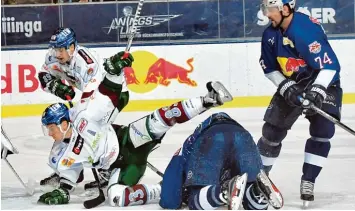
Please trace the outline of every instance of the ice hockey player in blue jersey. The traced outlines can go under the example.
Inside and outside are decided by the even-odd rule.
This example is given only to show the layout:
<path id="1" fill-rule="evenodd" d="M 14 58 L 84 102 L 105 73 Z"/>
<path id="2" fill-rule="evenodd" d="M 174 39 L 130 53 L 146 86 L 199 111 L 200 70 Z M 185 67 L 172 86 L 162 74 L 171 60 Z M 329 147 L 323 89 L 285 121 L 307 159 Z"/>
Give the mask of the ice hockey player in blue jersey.
<path id="1" fill-rule="evenodd" d="M 302 104 L 300 96 L 312 103 L 334 117 L 340 119 L 343 93 L 340 84 L 340 65 L 335 53 L 329 43 L 326 34 L 317 19 L 295 11 L 295 0 L 263 0 L 261 8 L 265 16 L 269 18 L 272 23 L 263 33 L 260 63 L 265 75 L 278 88 L 272 99 L 264 117 L 265 124 L 262 129 L 262 137 L 258 140 L 258 145 L 265 171 L 270 171 L 281 151 L 282 141 L 286 136 L 288 131 L 301 114 L 305 114 L 310 123 L 309 131 L 310 136 L 306 143 L 302 177 L 300 187 L 301 198 L 306 207 L 310 201 L 314 201 L 314 184 L 325 162 L 331 147 L 330 140 L 335 132 L 334 124 L 312 110 L 306 104 Z"/>
<path id="2" fill-rule="evenodd" d="M 282 208 L 283 204 L 282 195 L 262 169 L 262 162 L 256 145 L 250 133 L 246 130 L 238 123 L 225 113 L 215 113 L 201 123 L 195 130 L 185 141 L 182 148 L 177 151 L 171 160 L 164 174 L 162 184 L 160 206 L 166 209 L 179 209 L 184 202 L 191 209 L 204 209 L 211 210 L 223 206 L 228 205 L 229 209 L 238 209 L 241 201 L 244 209 L 267 209 L 269 203 L 276 209 Z"/>

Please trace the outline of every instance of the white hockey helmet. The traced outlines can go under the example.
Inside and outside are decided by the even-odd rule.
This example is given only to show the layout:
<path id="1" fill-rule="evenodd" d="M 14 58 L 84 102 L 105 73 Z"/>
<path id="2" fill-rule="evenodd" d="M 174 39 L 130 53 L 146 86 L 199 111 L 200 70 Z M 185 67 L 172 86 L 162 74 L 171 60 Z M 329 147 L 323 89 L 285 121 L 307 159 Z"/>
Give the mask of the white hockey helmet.
<path id="1" fill-rule="evenodd" d="M 289 5 L 290 9 L 295 9 L 296 4 L 296 0 L 262 0 L 262 3 L 260 7 L 262 12 L 266 16 L 271 8 L 277 8 L 280 13 L 283 9 L 284 4 L 285 5 Z"/>

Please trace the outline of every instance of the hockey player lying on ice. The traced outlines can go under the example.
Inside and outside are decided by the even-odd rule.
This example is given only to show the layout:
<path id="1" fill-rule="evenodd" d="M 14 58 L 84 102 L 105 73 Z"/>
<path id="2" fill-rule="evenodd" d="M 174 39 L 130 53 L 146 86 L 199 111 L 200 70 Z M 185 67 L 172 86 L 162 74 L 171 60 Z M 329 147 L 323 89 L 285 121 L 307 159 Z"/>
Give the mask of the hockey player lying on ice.
<path id="1" fill-rule="evenodd" d="M 182 147 L 174 155 L 165 171 L 161 185 L 150 186 L 141 184 L 130 187 L 120 187 L 116 205 L 121 206 L 128 206 L 156 202 L 160 199 L 159 203 L 162 208 L 169 209 L 180 209 L 184 203 L 191 209 L 206 209 L 210 210 L 227 205 L 229 209 L 237 210 L 242 202 L 243 209 L 254 209 L 258 210 L 267 209 L 269 204 L 276 209 L 280 209 L 283 205 L 283 199 L 281 194 L 276 187 L 264 172 L 261 160 L 259 153 L 250 133 L 246 130 L 237 122 L 225 113 L 215 113 L 202 122 L 195 130 L 185 141 Z"/>

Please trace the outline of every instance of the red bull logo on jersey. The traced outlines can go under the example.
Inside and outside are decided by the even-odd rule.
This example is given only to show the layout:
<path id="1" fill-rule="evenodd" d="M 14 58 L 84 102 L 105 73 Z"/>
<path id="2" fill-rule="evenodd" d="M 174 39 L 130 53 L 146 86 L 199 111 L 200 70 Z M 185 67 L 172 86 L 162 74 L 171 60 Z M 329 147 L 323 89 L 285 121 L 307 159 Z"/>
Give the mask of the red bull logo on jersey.
<path id="1" fill-rule="evenodd" d="M 173 82 L 177 82 L 184 85 L 192 87 L 196 87 L 198 83 L 189 76 L 194 70 L 193 62 L 194 58 L 187 58 L 183 65 L 177 64 L 164 58 L 159 58 L 151 52 L 145 51 L 137 51 L 132 53 L 132 54 L 135 59 L 135 61 L 132 66 L 124 69 L 125 77 L 128 88 L 129 89 L 134 92 L 140 93 L 144 93 L 149 92 L 160 86 L 166 87 L 170 86 Z"/>
<path id="2" fill-rule="evenodd" d="M 295 72 L 299 72 L 300 70 L 300 68 L 304 68 L 308 66 L 307 65 L 306 63 L 303 59 L 299 59 L 291 57 L 287 58 L 283 57 L 277 57 L 278 63 L 279 63 L 281 68 L 284 75 L 289 77 Z"/>

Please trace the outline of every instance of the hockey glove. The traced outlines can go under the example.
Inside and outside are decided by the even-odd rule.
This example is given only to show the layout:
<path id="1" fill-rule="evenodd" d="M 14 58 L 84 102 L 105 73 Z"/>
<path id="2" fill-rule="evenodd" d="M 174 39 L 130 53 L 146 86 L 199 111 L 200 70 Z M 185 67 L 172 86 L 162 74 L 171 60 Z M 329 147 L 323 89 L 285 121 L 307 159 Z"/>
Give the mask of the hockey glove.
<path id="1" fill-rule="evenodd" d="M 283 96 L 287 103 L 291 106 L 301 106 L 302 104 L 298 98 L 298 96 L 301 96 L 303 92 L 303 89 L 294 81 L 290 79 L 285 79 L 285 80 L 281 82 L 278 88 L 278 91 L 281 96 Z"/>
<path id="2" fill-rule="evenodd" d="M 67 100 L 66 96 L 69 96 L 72 100 L 75 96 L 75 92 L 74 90 L 71 86 L 65 85 L 67 84 L 62 83 L 60 79 L 56 79 L 51 82 L 50 83 L 48 87 L 51 93 L 59 97 L 64 100 Z"/>
<path id="3" fill-rule="evenodd" d="M 56 189 L 51 192 L 46 193 L 40 196 L 39 200 L 37 201 L 40 203 L 51 205 L 68 204 L 70 197 L 68 190 L 67 190 L 63 188 L 59 188 L 57 189 Z"/>
<path id="4" fill-rule="evenodd" d="M 325 100 L 327 95 L 326 92 L 326 88 L 322 86 L 317 84 L 313 84 L 308 90 L 306 93 L 305 98 L 305 100 L 302 106 L 305 108 L 304 112 L 302 112 L 306 115 L 311 116 L 317 113 L 312 109 L 308 106 L 312 104 L 319 108 L 323 107 L 322 106 L 323 101 Z M 308 102 L 306 101 L 307 99 L 308 101 Z"/>
<path id="5" fill-rule="evenodd" d="M 131 67 L 134 60 L 133 56 L 130 54 L 129 53 L 127 58 L 123 58 L 123 56 L 125 53 L 126 52 L 122 51 L 107 59 L 106 58 L 104 64 L 104 68 L 109 74 L 114 75 L 120 75 L 124 67 Z"/>

